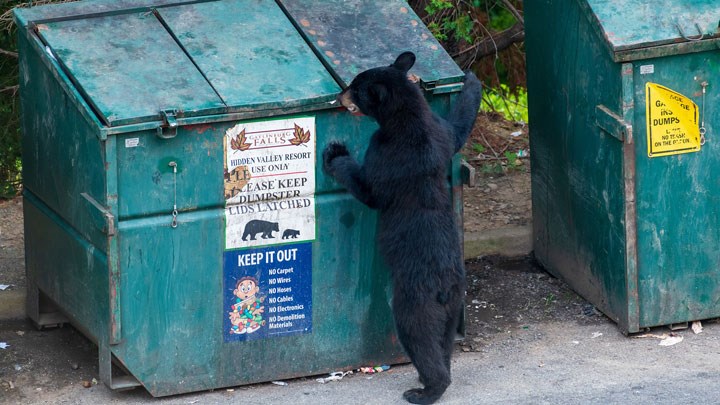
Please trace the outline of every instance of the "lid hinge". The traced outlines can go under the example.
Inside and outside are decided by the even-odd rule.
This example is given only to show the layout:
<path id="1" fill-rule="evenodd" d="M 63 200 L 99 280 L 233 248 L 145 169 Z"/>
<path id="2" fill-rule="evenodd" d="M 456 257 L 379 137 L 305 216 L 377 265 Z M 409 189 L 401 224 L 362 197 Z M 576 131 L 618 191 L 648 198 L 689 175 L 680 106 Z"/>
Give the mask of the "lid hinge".
<path id="1" fill-rule="evenodd" d="M 174 138 L 177 134 L 177 130 L 178 124 L 176 119 L 180 110 L 174 109 L 168 109 L 166 110 L 161 110 L 160 113 L 163 122 L 157 129 L 157 137 L 164 139 L 169 139 Z"/>
<path id="2" fill-rule="evenodd" d="M 438 84 L 436 81 L 432 82 L 425 82 L 421 80 L 420 85 L 422 89 L 433 94 L 442 94 L 447 93 L 456 92 L 463 88 L 463 82 L 452 83 L 444 84 Z"/>

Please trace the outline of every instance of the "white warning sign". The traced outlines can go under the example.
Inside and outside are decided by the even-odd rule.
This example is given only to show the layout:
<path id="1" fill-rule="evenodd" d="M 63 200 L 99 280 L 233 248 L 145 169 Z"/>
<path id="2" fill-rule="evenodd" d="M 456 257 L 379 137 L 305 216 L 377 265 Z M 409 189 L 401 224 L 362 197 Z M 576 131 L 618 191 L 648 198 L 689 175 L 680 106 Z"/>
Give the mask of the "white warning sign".
<path id="1" fill-rule="evenodd" d="M 227 130 L 224 139 L 225 161 L 225 189 L 226 249 L 260 246 L 291 242 L 310 241 L 315 239 L 315 185 L 316 137 L 314 116 L 238 124 Z"/>

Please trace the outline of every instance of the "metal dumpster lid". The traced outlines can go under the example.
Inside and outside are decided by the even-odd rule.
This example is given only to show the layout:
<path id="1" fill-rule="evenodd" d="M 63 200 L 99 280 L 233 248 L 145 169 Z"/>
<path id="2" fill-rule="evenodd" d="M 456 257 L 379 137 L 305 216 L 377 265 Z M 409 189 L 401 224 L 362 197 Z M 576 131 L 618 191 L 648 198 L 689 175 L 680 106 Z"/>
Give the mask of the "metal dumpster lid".
<path id="1" fill-rule="evenodd" d="M 661 0 L 657 1 L 637 0 L 580 0 L 580 4 L 585 3 L 590 7 L 586 9 L 598 25 L 607 42 L 615 52 L 634 50 L 663 45 L 690 42 L 720 37 L 719 23 L 720 17 L 720 9 L 716 0 Z"/>
<path id="2" fill-rule="evenodd" d="M 390 65 L 402 51 L 412 51 L 417 55 L 417 62 L 410 72 L 420 77 L 425 87 L 460 82 L 464 74 L 404 0 L 386 0 L 374 2 L 363 0 L 330 0 L 326 1 L 306 0 L 280 0 L 279 2 L 323 59 L 328 69 L 333 71 L 337 79 L 347 85 L 359 73 L 370 68 Z"/>
<path id="3" fill-rule="evenodd" d="M 180 110 L 183 116 L 196 116 L 230 112 L 277 109 L 322 103 L 332 100 L 340 89 L 274 1 L 266 0 L 247 2 L 220 0 L 137 11 L 90 17 L 78 16 L 37 24 L 37 31 L 101 120 L 108 126 L 117 126 L 162 119 L 160 112 L 164 110 Z"/>

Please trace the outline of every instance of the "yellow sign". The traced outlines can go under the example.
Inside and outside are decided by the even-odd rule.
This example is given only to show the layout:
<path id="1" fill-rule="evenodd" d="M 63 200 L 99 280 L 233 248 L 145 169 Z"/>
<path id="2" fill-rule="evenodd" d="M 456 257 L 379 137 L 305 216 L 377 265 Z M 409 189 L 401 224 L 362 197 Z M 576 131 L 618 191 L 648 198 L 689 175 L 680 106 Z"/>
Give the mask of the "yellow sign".
<path id="1" fill-rule="evenodd" d="M 648 157 L 666 156 L 685 153 L 696 152 L 701 149 L 700 140 L 700 133 L 698 123 L 698 109 L 696 104 L 687 97 L 663 86 L 652 83 L 646 83 L 646 108 Z"/>

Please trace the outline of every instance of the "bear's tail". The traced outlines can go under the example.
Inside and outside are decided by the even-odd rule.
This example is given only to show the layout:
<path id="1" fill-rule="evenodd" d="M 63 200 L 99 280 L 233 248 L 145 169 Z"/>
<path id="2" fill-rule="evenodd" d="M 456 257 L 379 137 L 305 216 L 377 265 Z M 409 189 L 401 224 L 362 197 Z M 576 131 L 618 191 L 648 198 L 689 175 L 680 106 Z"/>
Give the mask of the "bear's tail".
<path id="1" fill-rule="evenodd" d="M 453 104 L 452 108 L 446 120 L 452 127 L 455 138 L 455 153 L 459 151 L 465 143 L 472 129 L 480 106 L 482 91 L 482 84 L 472 72 L 466 72 L 462 90 Z"/>

